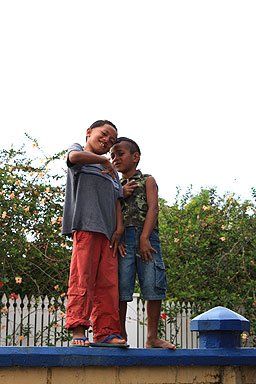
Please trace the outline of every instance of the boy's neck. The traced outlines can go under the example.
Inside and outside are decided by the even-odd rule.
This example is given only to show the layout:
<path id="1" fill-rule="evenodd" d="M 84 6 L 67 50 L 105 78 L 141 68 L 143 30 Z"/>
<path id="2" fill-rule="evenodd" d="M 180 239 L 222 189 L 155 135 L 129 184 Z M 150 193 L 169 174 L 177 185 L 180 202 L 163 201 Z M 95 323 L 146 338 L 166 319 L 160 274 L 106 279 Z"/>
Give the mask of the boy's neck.
<path id="1" fill-rule="evenodd" d="M 84 149 L 84 150 L 93 154 L 101 156 L 105 156 L 107 152 L 102 154 L 100 152 L 100 154 L 96 152 L 89 146 L 86 146 L 85 144 Z"/>
<path id="2" fill-rule="evenodd" d="M 92 148 L 86 143 L 85 147 L 84 145 L 84 150 L 91 153 L 96 153 L 94 152 L 93 152 Z"/>
<path id="3" fill-rule="evenodd" d="M 137 169 L 135 168 L 134 168 L 133 169 L 127 172 L 123 173 L 122 172 L 122 177 L 126 179 L 132 178 L 131 177 L 136 173 Z"/>

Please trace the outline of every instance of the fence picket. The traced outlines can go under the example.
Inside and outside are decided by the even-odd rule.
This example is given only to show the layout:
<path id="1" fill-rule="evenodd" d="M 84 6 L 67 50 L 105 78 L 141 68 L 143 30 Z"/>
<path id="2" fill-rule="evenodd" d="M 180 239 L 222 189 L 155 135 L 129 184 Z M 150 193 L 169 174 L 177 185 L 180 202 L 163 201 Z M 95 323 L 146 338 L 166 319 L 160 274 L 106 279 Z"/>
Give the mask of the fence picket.
<path id="1" fill-rule="evenodd" d="M 29 346 L 29 312 L 28 308 L 29 304 L 29 300 L 26 294 L 25 297 L 23 299 L 23 307 L 22 312 L 23 316 L 22 331 L 25 335 L 24 339 L 21 340 L 21 345 L 24 345 Z"/>
<path id="2" fill-rule="evenodd" d="M 70 343 L 67 332 L 64 328 L 65 320 L 65 309 L 67 302 L 67 298 L 58 298 L 58 300 L 46 297 L 38 299 L 34 297 L 28 298 L 26 295 L 22 300 L 19 296 L 16 300 L 9 299 L 5 295 L 0 298 L 1 311 L 0 322 L 0 346 L 10 345 L 29 346 L 44 346 L 49 345 L 64 346 L 68 346 Z M 191 333 L 189 327 L 192 314 L 192 307 L 190 303 L 183 303 L 171 322 L 167 319 L 163 318 L 161 328 L 163 332 L 162 337 L 173 342 L 178 344 L 181 348 L 198 348 L 198 339 L 195 333 Z M 134 294 L 134 300 L 128 303 L 127 310 L 127 322 L 126 322 L 128 337 L 128 341 L 131 347 L 144 348 L 147 335 L 147 312 L 145 303 L 139 298 L 139 294 Z M 166 312 L 175 310 L 175 304 L 166 302 Z M 88 334 L 90 342 L 92 340 L 92 333 L 90 329 Z"/>

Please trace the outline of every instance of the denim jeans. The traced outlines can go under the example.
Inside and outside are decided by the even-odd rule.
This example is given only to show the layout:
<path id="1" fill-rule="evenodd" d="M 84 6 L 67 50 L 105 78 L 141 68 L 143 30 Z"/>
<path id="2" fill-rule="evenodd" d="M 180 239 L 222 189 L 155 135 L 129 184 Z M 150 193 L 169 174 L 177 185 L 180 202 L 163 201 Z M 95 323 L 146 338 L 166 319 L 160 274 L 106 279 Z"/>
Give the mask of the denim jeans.
<path id="1" fill-rule="evenodd" d="M 150 259 L 148 264 L 143 262 L 139 254 L 139 244 L 142 228 L 134 227 L 127 227 L 123 235 L 123 241 L 126 245 L 126 255 L 122 258 L 119 254 L 118 263 L 119 289 L 119 295 L 120 301 L 132 301 L 137 273 L 139 281 L 142 297 L 144 300 L 162 300 L 166 299 L 166 290 L 167 284 L 164 264 L 162 259 L 159 236 L 157 231 L 153 230 L 149 239 L 151 245 L 158 253 L 151 252 L 153 260 L 153 263 Z"/>

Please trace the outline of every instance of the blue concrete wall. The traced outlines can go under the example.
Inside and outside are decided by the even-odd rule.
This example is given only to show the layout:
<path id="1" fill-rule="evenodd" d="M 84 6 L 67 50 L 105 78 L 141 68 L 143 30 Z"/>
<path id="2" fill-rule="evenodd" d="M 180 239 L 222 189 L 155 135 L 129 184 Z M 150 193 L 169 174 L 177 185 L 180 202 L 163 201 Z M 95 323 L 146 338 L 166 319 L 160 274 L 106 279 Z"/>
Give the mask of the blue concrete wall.
<path id="1" fill-rule="evenodd" d="M 0 347 L 0 367 L 12 367 L 16 366 L 23 367 L 71 367 L 94 366 L 106 366 L 110 367 L 117 366 L 121 367 L 138 366 L 177 366 L 181 365 L 188 366 L 192 365 L 201 366 L 256 366 L 256 348 L 241 348 L 197 349 L 178 349 L 175 351 L 160 349 L 145 349 L 93 348 L 68 347 Z"/>

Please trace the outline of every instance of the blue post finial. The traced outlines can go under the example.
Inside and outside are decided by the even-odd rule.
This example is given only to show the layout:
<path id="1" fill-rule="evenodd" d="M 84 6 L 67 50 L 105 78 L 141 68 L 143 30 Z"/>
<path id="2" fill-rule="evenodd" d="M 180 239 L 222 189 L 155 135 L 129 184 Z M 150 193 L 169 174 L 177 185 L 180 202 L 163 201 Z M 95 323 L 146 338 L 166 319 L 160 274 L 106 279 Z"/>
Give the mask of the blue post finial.
<path id="1" fill-rule="evenodd" d="M 250 331 L 250 323 L 247 319 L 240 315 L 224 307 L 218 306 L 194 318 L 191 322 L 191 331 L 199 331 L 199 348 L 231 348 L 240 347 L 240 334 L 244 331 Z"/>

